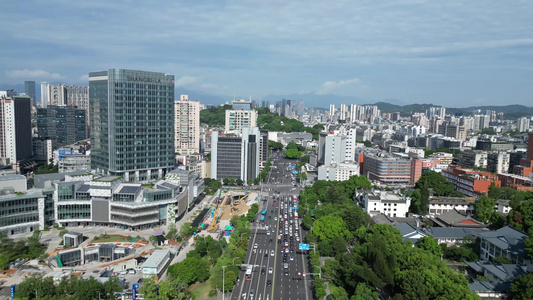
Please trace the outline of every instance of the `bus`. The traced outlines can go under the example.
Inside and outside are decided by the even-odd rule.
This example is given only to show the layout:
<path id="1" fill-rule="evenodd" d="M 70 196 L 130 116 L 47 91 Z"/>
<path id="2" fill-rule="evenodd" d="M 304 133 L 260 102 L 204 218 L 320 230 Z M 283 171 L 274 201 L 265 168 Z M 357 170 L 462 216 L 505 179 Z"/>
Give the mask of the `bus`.
<path id="1" fill-rule="evenodd" d="M 263 210 L 261 213 L 261 215 L 266 215 L 267 211 L 268 210 Z"/>
<path id="2" fill-rule="evenodd" d="M 247 266 L 245 275 L 245 279 L 247 280 L 251 280 L 252 275 L 252 271 L 253 267 L 250 265 L 248 266 Z"/>

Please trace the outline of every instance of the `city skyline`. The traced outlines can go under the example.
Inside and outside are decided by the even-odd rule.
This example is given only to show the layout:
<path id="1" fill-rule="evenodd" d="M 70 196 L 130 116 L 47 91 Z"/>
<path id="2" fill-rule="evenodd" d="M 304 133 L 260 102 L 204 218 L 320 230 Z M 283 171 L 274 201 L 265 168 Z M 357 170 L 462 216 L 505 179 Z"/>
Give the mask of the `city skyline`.
<path id="1" fill-rule="evenodd" d="M 156 71 L 176 75 L 176 87 L 228 97 L 266 99 L 273 95 L 301 95 L 307 106 L 326 106 L 315 100 L 325 96 L 338 106 L 348 96 L 359 99 L 358 104 L 396 99 L 403 104 L 428 103 L 450 107 L 511 104 L 530 105 L 533 88 L 530 78 L 533 70 L 532 3 L 519 1 L 480 4 L 451 1 L 444 3 L 427 3 L 408 1 L 389 1 L 381 3 L 354 3 L 350 2 L 320 3 L 273 1 L 261 4 L 257 1 L 204 3 L 170 3 L 160 8 L 140 1 L 132 4 L 97 1 L 86 3 L 55 1 L 45 4 L 29 1 L 2 4 L 3 10 L 12 18 L 5 18 L 1 31 L 11 46 L 1 48 L 0 53 L 5 59 L 1 61 L 0 85 L 5 86 L 23 83 L 28 80 L 88 85 L 88 73 L 96 69 L 121 68 Z M 15 18 L 17 23 L 6 23 Z"/>

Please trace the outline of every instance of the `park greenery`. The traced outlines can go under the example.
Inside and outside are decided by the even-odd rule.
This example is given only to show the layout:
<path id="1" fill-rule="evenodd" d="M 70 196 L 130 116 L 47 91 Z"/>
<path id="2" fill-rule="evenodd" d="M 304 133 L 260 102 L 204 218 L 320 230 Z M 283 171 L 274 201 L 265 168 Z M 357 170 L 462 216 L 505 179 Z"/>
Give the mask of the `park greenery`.
<path id="1" fill-rule="evenodd" d="M 421 239 L 418 247 L 413 247 L 411 242 L 404 242 L 399 230 L 387 224 L 371 224 L 371 218 L 353 201 L 355 189 L 370 189 L 370 182 L 363 176 L 352 176 L 349 180 L 341 182 L 318 181 L 301 191 L 300 195 L 302 220 L 304 228 L 309 231 L 307 237 L 309 243 L 317 245 L 317 253 L 310 252 L 310 262 L 313 273 L 321 273 L 327 280 L 333 299 L 377 299 L 381 298 L 400 299 L 480 299 L 477 295 L 470 292 L 465 276 L 455 272 L 446 266 L 440 256 L 444 249 L 432 238 Z M 316 297 L 320 299 L 326 296 L 326 282 L 314 276 L 313 289 Z M 322 261 L 320 257 L 330 257 Z M 447 187 L 441 187 L 444 191 Z"/>
<path id="2" fill-rule="evenodd" d="M 219 126 L 224 126 L 225 124 L 225 111 L 229 109 L 232 109 L 232 105 L 227 105 L 212 107 L 200 111 L 200 122 L 204 124 L 206 124 L 210 127 Z"/>
<path id="3" fill-rule="evenodd" d="M 42 258 L 45 252 L 45 246 L 40 243 L 41 232 L 38 229 L 33 232 L 32 236 L 26 239 L 19 239 L 18 241 L 14 241 L 6 236 L 4 233 L 0 232 L 0 267 L 3 269 L 7 269 L 10 263 L 14 261 L 18 258 L 33 259 Z"/>
<path id="4" fill-rule="evenodd" d="M 65 277 L 57 284 L 55 284 L 52 277 L 43 278 L 42 276 L 34 275 L 23 280 L 16 288 L 15 299 L 48 299 L 52 300 L 59 299 L 72 299 L 76 300 L 97 299 L 104 299 L 113 300 L 117 297 L 116 293 L 122 291 L 123 287 L 120 283 L 118 277 L 114 276 L 110 277 L 106 282 L 102 283 L 92 277 L 88 279 L 79 278 L 75 276 Z"/>

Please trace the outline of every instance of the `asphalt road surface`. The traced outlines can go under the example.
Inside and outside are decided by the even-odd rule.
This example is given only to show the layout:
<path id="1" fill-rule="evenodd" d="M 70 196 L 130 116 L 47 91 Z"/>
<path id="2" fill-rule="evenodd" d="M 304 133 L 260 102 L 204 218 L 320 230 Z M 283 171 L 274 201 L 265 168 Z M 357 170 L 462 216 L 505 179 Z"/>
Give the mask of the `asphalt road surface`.
<path id="1" fill-rule="evenodd" d="M 287 160 L 274 153 L 272 158 L 273 164 L 267 182 L 262 187 L 263 193 L 269 193 L 268 197 L 261 199 L 259 212 L 253 225 L 246 258 L 239 274 L 239 280 L 231 295 L 231 299 L 283 300 L 298 299 L 312 299 L 311 282 L 303 274 L 307 273 L 308 259 L 308 251 L 298 250 L 299 244 L 304 242 L 305 238 L 300 225 L 300 220 L 295 218 L 296 210 L 292 208 L 298 204 L 292 200 L 299 195 L 300 188 L 294 185 L 291 177 L 292 169 L 288 169 L 289 165 L 295 166 L 295 160 Z M 246 279 L 245 271 L 247 266 L 253 266 L 251 278 Z M 266 210 L 264 225 L 260 221 L 261 212 Z"/>

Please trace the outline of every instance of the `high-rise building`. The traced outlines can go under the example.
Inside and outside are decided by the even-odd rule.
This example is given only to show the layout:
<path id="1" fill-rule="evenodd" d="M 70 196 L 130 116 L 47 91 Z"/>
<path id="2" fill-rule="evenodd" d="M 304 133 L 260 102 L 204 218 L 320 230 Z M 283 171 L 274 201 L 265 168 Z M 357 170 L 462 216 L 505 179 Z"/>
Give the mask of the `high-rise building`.
<path id="1" fill-rule="evenodd" d="M 329 117 L 332 118 L 334 116 L 335 112 L 335 106 L 334 104 L 330 104 L 329 109 Z"/>
<path id="2" fill-rule="evenodd" d="M 533 133 L 529 133 L 528 136 L 528 142 L 526 158 L 529 160 L 533 160 Z"/>
<path id="3" fill-rule="evenodd" d="M 167 171 L 175 166 L 174 137 L 174 76 L 162 73 L 119 69 L 110 69 L 106 71 L 89 73 L 89 88 L 91 131 L 91 168 L 102 174 L 123 176 L 126 181 L 142 181 L 163 178 Z"/>
<path id="4" fill-rule="evenodd" d="M 259 170 L 261 155 L 261 135 L 258 127 L 252 128 L 243 128 L 241 136 L 232 134 L 221 137 L 217 131 L 213 131 L 211 137 L 211 177 L 218 180 L 228 178 L 240 179 L 245 182 L 249 180 L 254 180 L 259 174 Z"/>
<path id="5" fill-rule="evenodd" d="M 36 104 L 36 85 L 35 81 L 25 81 L 24 84 L 24 92 L 28 97 L 29 95 L 32 105 L 35 106 Z"/>
<path id="6" fill-rule="evenodd" d="M 251 110 L 238 110 L 235 109 L 231 110 L 225 110 L 225 128 L 224 133 L 227 134 L 232 133 L 236 134 L 240 133 L 243 128 L 251 128 L 257 126 L 257 110 L 249 109 Z"/>
<path id="7" fill-rule="evenodd" d="M 174 124 L 175 122 L 174 136 L 175 152 L 185 155 L 200 153 L 200 123 L 199 119 L 200 111 L 200 105 L 198 101 L 192 101 L 188 99 L 188 95 L 181 95 L 179 101 L 175 101 L 175 115 Z"/>
<path id="8" fill-rule="evenodd" d="M 0 156 L 3 164 L 9 165 L 17 163 L 17 161 L 23 160 L 31 157 L 33 153 L 31 126 L 31 101 L 29 96 L 14 96 L 10 98 L 4 95 L 0 97 Z"/>
<path id="9" fill-rule="evenodd" d="M 446 114 L 446 108 L 444 107 L 430 107 L 428 115 L 428 118 L 431 119 L 437 117 L 444 119 Z"/>
<path id="10" fill-rule="evenodd" d="M 527 132 L 529 131 L 530 123 L 530 119 L 526 117 L 522 117 L 517 120 L 517 130 L 520 132 Z"/>
<path id="11" fill-rule="evenodd" d="M 77 108 L 73 106 L 63 106 L 49 105 L 45 108 L 37 108 L 37 118 L 38 136 L 41 138 L 49 138 L 54 140 L 54 145 L 59 145 L 59 146 L 71 144 L 82 140 L 87 139 L 86 130 L 86 114 L 85 110 Z"/>

